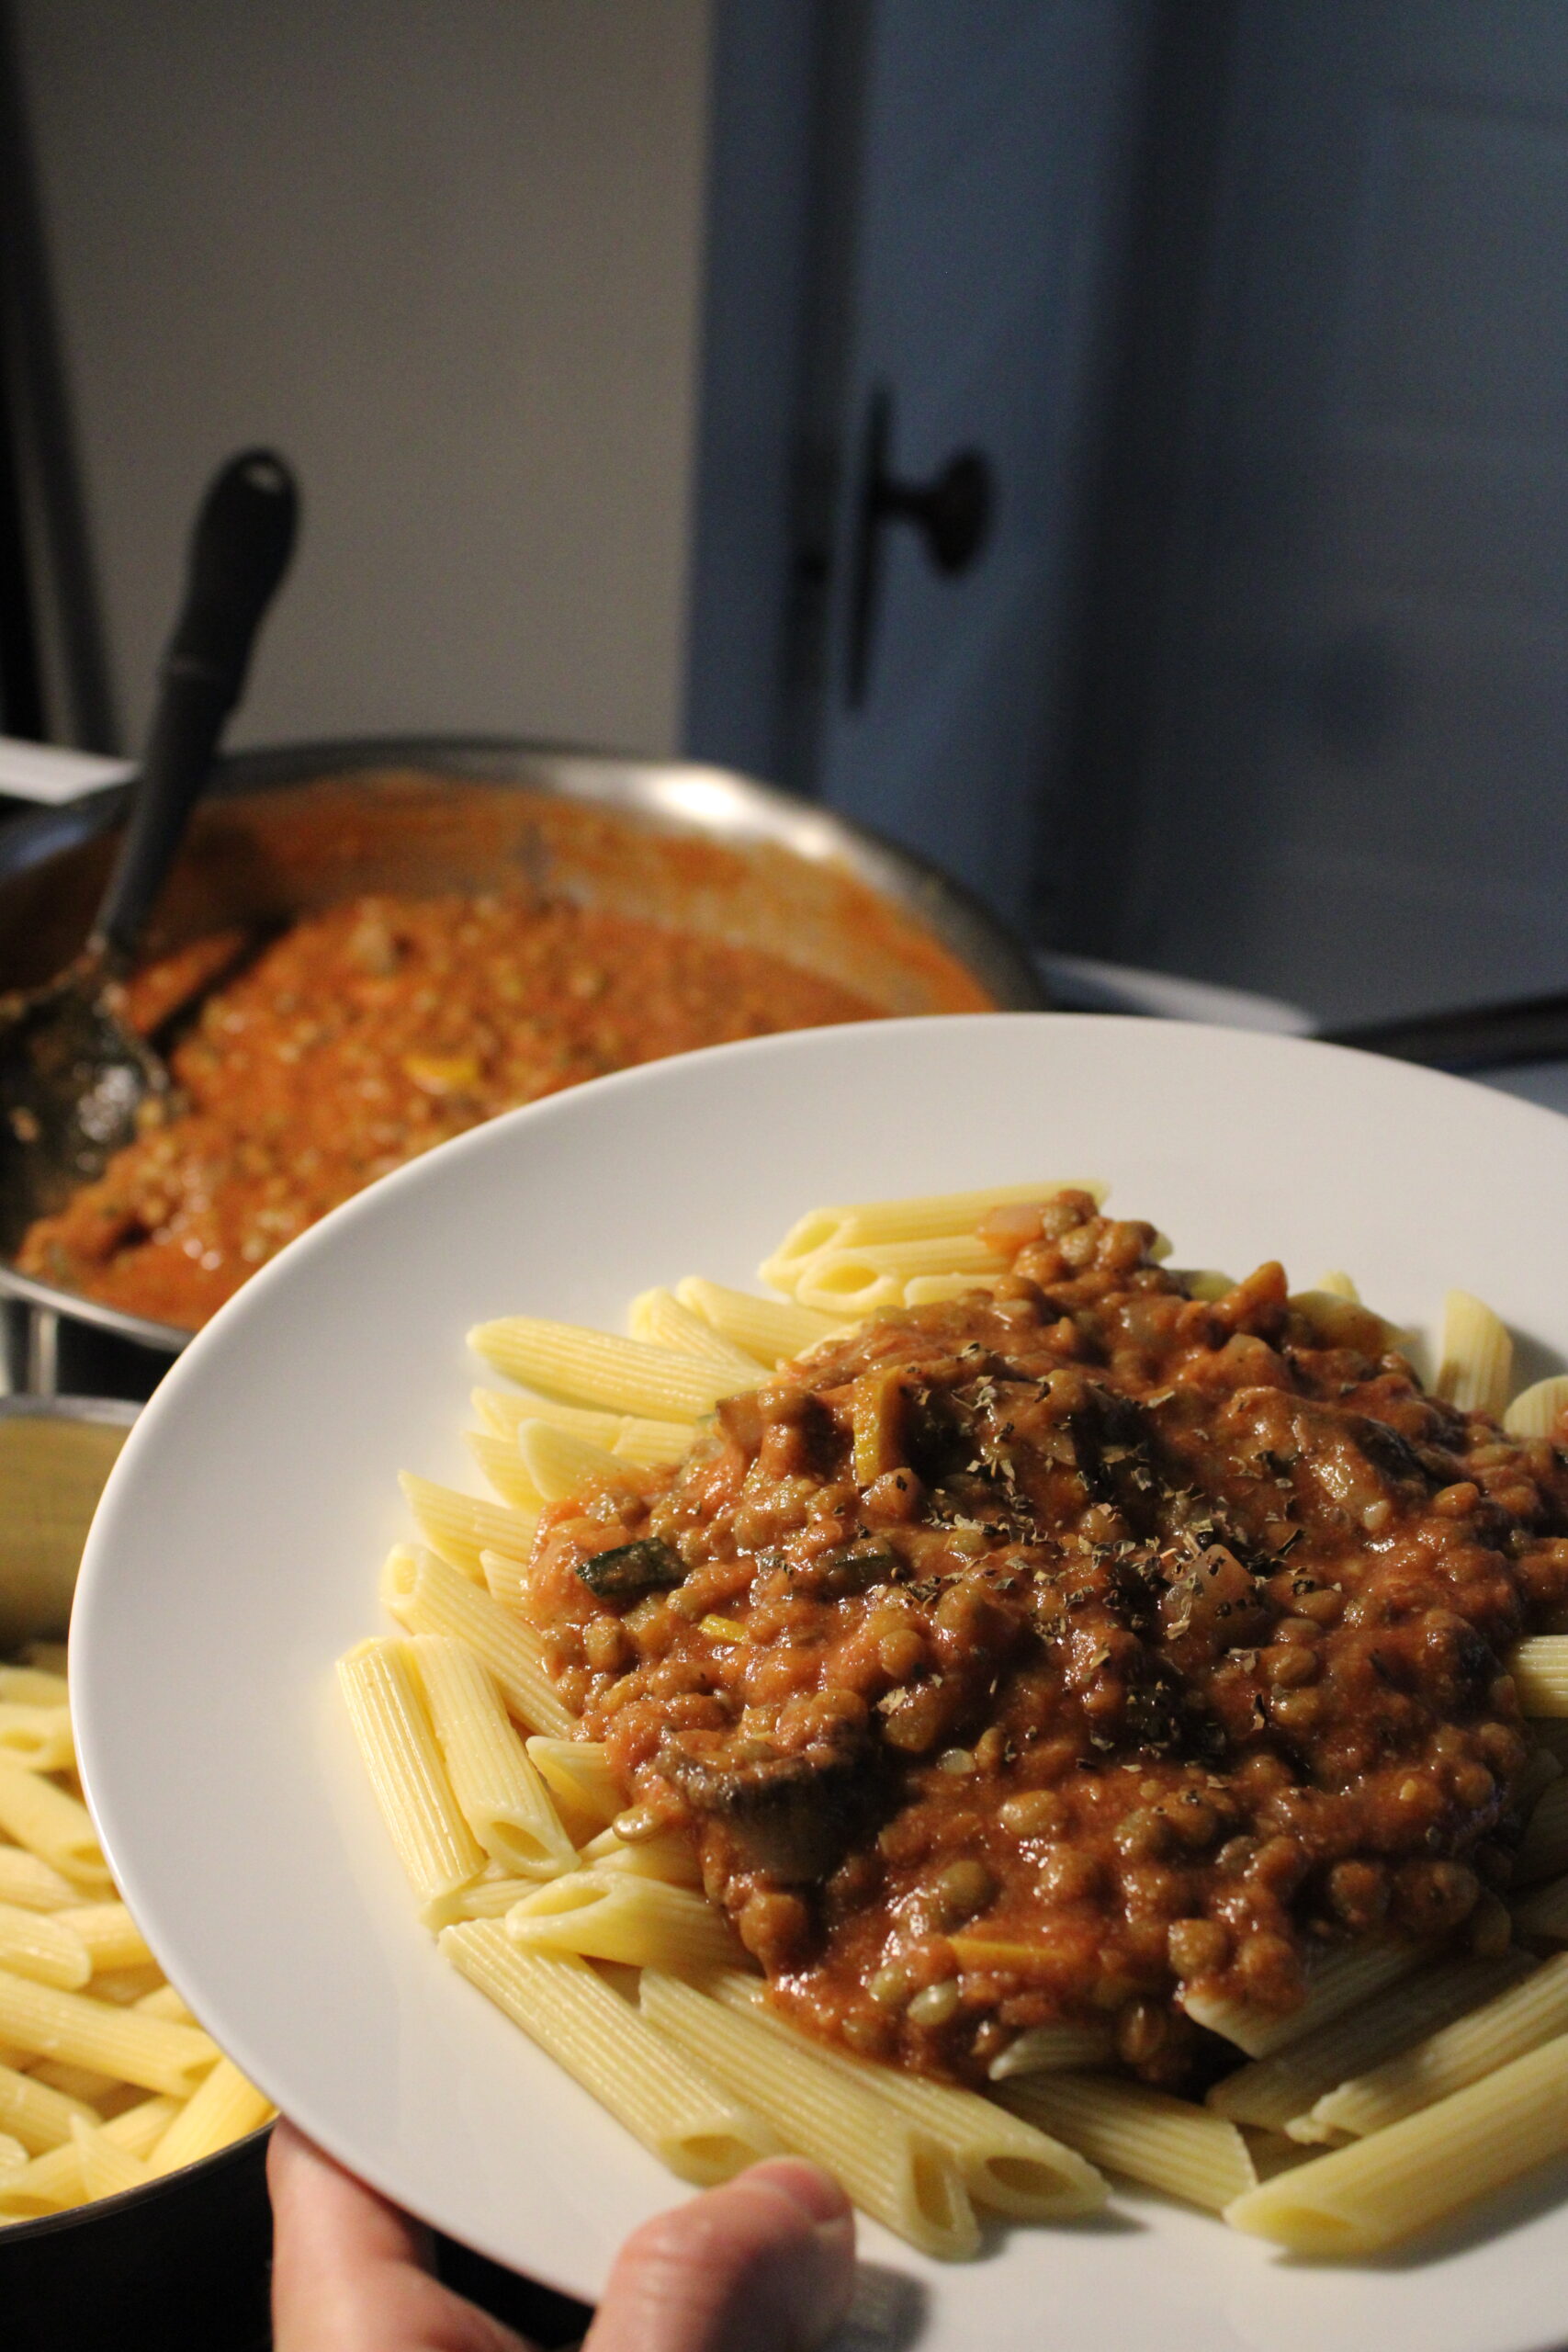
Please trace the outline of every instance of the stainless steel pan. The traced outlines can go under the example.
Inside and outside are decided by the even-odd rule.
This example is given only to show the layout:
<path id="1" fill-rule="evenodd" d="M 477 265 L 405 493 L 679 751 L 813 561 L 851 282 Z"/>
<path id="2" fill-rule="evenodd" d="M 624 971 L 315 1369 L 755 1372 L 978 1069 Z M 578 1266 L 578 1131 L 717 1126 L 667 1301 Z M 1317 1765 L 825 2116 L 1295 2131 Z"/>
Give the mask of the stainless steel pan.
<path id="1" fill-rule="evenodd" d="M 888 1013 L 1040 1008 L 1043 992 L 1026 959 L 978 904 L 931 867 L 817 807 L 721 768 L 593 754 L 485 738 L 411 738 L 313 743 L 242 754 L 223 761 L 162 899 L 147 949 L 154 954 L 230 923 L 274 924 L 366 889 L 416 894 L 531 881 L 583 900 L 775 952 L 857 990 Z M 61 967 L 79 944 L 99 892 L 126 795 L 118 789 L 0 827 L 0 989 L 28 984 Z M 133 1350 L 111 1385 L 141 1395 L 190 1335 L 17 1273 L 11 1261 L 20 1234 L 0 1231 L 0 1297 L 14 1301 L 10 1384 L 46 1390 L 56 1385 L 59 1343 L 95 1332 Z"/>

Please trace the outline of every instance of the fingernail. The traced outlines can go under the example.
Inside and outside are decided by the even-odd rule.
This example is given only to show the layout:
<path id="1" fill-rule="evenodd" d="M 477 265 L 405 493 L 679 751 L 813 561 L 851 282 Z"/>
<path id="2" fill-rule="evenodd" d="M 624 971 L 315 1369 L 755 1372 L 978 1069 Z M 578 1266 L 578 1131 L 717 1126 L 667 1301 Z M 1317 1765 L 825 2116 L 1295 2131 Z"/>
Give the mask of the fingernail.
<path id="1" fill-rule="evenodd" d="M 850 2201 L 838 2182 L 819 2167 L 796 2157 L 773 2158 L 750 2168 L 744 2177 L 750 2181 L 765 2183 L 783 2195 L 817 2225 L 837 2225 L 851 2214 Z"/>
<path id="2" fill-rule="evenodd" d="M 798 2159 L 774 2159 L 752 2169 L 747 2178 L 762 2181 L 811 2222 L 811 2254 L 803 2245 L 789 2272 L 788 2288 L 794 2320 L 794 2340 L 804 2351 L 821 2343 L 842 2318 L 850 2303 L 854 2283 L 854 2218 L 850 2201 L 838 2183 L 819 2168 Z"/>

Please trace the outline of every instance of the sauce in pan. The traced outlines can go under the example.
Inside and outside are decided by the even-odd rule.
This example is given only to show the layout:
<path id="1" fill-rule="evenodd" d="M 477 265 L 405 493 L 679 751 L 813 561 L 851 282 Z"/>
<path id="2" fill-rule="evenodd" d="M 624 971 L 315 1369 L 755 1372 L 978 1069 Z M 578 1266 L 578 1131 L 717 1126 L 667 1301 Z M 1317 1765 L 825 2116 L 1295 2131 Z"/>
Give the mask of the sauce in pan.
<path id="1" fill-rule="evenodd" d="M 376 1177 L 489 1117 L 605 1072 L 697 1047 L 779 1031 L 875 1017 L 880 1007 L 769 954 L 575 905 L 499 896 L 355 899 L 299 922 L 209 995 L 171 1057 L 185 1107 L 127 1148 L 60 1213 L 33 1225 L 17 1257 L 22 1271 L 152 1319 L 195 1329 L 290 1238 Z M 191 945 L 136 976 L 127 990 L 130 1018 L 148 1028 L 232 959 L 242 942 L 230 933 Z"/>

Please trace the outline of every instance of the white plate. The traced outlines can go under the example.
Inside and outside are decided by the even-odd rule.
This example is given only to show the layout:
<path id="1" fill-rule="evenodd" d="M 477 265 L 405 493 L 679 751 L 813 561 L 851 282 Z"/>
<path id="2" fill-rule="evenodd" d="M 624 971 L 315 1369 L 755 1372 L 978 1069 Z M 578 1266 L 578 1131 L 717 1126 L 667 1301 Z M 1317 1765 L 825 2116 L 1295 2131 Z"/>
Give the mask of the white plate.
<path id="1" fill-rule="evenodd" d="M 1450 1283 L 1488 1297 L 1525 1339 L 1529 1377 L 1568 1353 L 1562 1233 L 1568 1193 L 1568 1121 L 1450 1080 L 1304 1042 L 1134 1020 L 1006 1014 L 818 1031 L 682 1057 L 564 1094 L 469 1134 L 353 1200 L 255 1277 L 174 1366 L 124 1449 L 92 1531 L 77 1602 L 73 1647 L 84 1774 L 112 1865 L 169 1973 L 239 2062 L 329 2150 L 420 2215 L 497 2258 L 592 2299 L 625 2232 L 681 2193 L 665 2173 L 443 1962 L 416 1922 L 334 1702 L 333 1659 L 378 1623 L 375 1585 L 384 1549 L 407 1530 L 394 1480 L 402 1465 L 479 1488 L 459 1440 L 475 1372 L 462 1333 L 478 1317 L 521 1309 L 616 1327 L 634 1291 L 696 1270 L 739 1283 L 795 1214 L 818 1202 L 1041 1176 L 1104 1175 L 1120 1210 L 1159 1222 L 1184 1262 L 1244 1270 L 1280 1254 L 1299 1283 L 1348 1266 L 1384 1312 L 1428 1326 Z M 865 2226 L 862 2251 L 919 2281 L 922 2346 L 1076 2352 L 1113 2341 L 1124 2352 L 1529 2352 L 1562 2340 L 1568 2290 L 1568 2171 L 1558 2167 L 1450 2234 L 1382 2265 L 1339 2269 L 1296 2263 L 1153 2197 L 1118 2196 L 1112 2219 L 1076 2229 L 999 2232 L 980 2262 L 944 2270 Z"/>

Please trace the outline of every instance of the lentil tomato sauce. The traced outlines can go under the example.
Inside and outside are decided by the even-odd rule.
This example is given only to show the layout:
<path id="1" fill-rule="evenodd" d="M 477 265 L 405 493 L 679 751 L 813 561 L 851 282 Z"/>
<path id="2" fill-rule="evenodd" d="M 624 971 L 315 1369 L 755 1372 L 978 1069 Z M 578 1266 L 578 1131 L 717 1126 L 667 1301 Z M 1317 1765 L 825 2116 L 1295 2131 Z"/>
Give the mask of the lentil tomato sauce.
<path id="1" fill-rule="evenodd" d="M 1038 1210 L 998 1212 L 986 1232 L 1013 1267 L 997 1294 L 881 1315 L 723 1405 L 686 1460 L 551 1507 L 529 1571 L 562 1692 L 641 1807 L 630 1834 L 680 1820 L 698 1831 L 705 1882 L 799 2022 L 867 2054 L 974 2082 L 1022 2030 L 1062 2018 L 1111 2024 L 1121 2061 L 1148 2079 L 1182 2086 L 1213 2069 L 1220 2049 L 1179 2007 L 1195 1990 L 1279 2013 L 1298 2003 L 1314 1951 L 1379 1933 L 1506 1945 L 1505 1885 L 1520 1826 L 1510 1795 L 1527 1752 L 1505 1653 L 1568 1592 L 1568 1454 L 1427 1396 L 1378 1317 L 1346 1302 L 1292 1303 L 1277 1263 L 1205 1304 L 1149 1260 L 1152 1227 L 1100 1217 L 1089 1195 L 1066 1193 Z"/>
<path id="2" fill-rule="evenodd" d="M 569 903 L 451 895 L 427 899 L 363 897 L 299 921 L 225 983 L 212 988 L 171 1058 L 185 1108 L 128 1146 L 58 1214 L 35 1222 L 17 1254 L 21 1270 L 151 1318 L 195 1329 L 287 1240 L 376 1177 L 489 1117 L 605 1072 L 703 1046 L 784 1030 L 874 1017 L 879 1008 L 847 989 L 762 952 Z M 243 941 L 231 933 L 190 945 L 138 974 L 128 990 L 129 1017 L 149 1030 L 233 960 Z"/>

